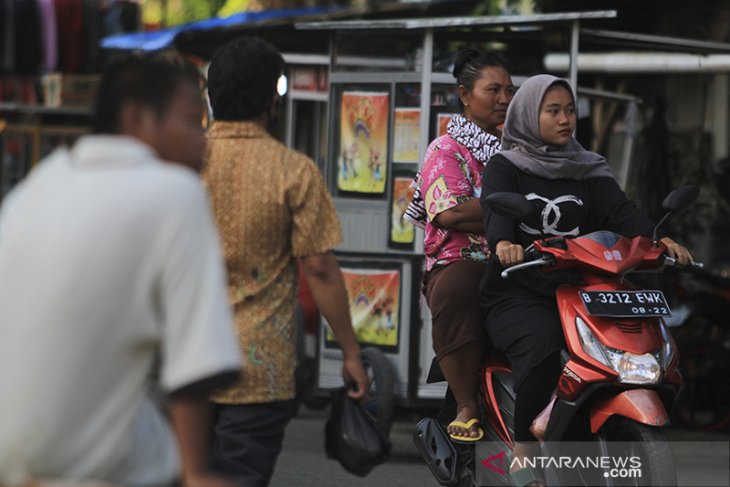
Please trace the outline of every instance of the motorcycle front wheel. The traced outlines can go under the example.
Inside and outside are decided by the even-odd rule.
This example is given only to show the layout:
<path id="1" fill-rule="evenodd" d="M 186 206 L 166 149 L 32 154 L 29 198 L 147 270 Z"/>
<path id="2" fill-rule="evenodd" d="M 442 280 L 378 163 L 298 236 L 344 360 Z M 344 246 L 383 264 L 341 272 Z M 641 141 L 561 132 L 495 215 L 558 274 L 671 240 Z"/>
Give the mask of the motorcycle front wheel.
<path id="1" fill-rule="evenodd" d="M 605 486 L 677 486 L 676 474 L 673 456 L 664 428 L 650 426 L 621 416 L 612 416 L 601 429 L 597 435 L 609 457 L 630 459 L 625 468 L 604 472 Z"/>

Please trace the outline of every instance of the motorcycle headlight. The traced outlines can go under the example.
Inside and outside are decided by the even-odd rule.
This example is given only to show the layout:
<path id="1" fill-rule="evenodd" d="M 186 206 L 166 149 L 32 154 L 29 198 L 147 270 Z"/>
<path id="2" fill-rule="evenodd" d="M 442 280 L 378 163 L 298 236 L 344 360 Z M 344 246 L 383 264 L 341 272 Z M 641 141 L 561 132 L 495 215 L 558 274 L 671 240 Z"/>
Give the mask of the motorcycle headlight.
<path id="1" fill-rule="evenodd" d="M 615 351 L 618 352 L 612 357 L 612 367 L 619 375 L 619 381 L 623 383 L 634 384 L 658 383 L 661 377 L 661 369 L 658 362 L 652 354 L 648 353 L 639 355 L 628 352 Z"/>
<path id="2" fill-rule="evenodd" d="M 639 355 L 606 347 L 598 340 L 587 325 L 580 317 L 576 317 L 576 327 L 579 333 L 581 344 L 585 352 L 593 358 L 615 371 L 618 375 L 621 383 L 637 384 L 656 383 L 660 380 L 662 370 L 656 358 L 648 353 Z"/>
<path id="3" fill-rule="evenodd" d="M 576 317 L 576 326 L 579 333 L 582 348 L 588 355 L 608 367 L 612 367 L 611 362 L 607 355 L 607 349 L 598 340 L 584 321 L 580 317 Z"/>
<path id="4" fill-rule="evenodd" d="M 661 363 L 662 369 L 664 371 L 666 371 L 672 361 L 674 357 L 675 352 L 672 339 L 671 338 L 664 322 L 662 321 L 660 324 L 660 328 L 664 345 L 660 351 L 660 357 L 658 357 Z"/>

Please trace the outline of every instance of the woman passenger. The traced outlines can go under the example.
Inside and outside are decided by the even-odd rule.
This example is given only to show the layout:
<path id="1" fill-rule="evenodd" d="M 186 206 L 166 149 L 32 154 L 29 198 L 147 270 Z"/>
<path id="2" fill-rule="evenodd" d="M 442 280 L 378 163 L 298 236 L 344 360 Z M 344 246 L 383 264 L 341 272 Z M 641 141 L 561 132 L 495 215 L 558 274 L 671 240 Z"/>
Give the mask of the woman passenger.
<path id="1" fill-rule="evenodd" d="M 459 100 L 464 113 L 454 115 L 448 125 L 447 134 L 436 139 L 429 146 L 417 182 L 418 188 L 422 194 L 426 218 L 424 248 L 426 259 L 426 271 L 424 279 L 424 294 L 431 312 L 433 345 L 437 359 L 457 402 L 457 416 L 448 427 L 449 436 L 458 441 L 476 441 L 483 437 L 476 398 L 477 380 L 484 344 L 484 325 L 479 303 L 479 285 L 489 253 L 485 237 L 479 200 L 482 184 L 482 172 L 489 159 L 500 147 L 500 126 L 505 120 L 507 109 L 513 95 L 513 86 L 505 59 L 499 54 L 470 49 L 459 52 L 453 70 L 458 86 Z"/>

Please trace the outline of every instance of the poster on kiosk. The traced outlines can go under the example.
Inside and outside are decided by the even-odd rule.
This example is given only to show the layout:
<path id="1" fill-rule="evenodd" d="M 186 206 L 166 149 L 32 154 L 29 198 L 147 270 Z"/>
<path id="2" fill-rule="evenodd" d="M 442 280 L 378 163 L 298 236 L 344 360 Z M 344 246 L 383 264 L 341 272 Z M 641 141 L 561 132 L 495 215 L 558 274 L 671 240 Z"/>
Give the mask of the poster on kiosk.
<path id="1" fill-rule="evenodd" d="M 412 297 L 405 287 L 413 280 L 413 263 L 408 259 L 394 258 L 375 258 L 360 256 L 338 258 L 347 290 L 352 323 L 361 346 L 378 349 L 389 358 L 393 367 L 394 381 L 394 396 L 406 398 L 409 365 L 408 361 L 410 348 L 409 323 L 411 319 Z M 318 385 L 320 389 L 328 389 L 341 386 L 342 357 L 340 349 L 327 322 L 323 319 L 323 325 L 320 329 Z"/>
<path id="2" fill-rule="evenodd" d="M 385 193 L 387 176 L 388 133 L 389 115 L 389 93 L 385 92 L 349 91 L 342 93 L 340 127 L 340 142 L 341 152 L 338 159 L 337 172 L 337 186 L 339 190 L 353 193 L 380 194 Z"/>
<path id="3" fill-rule="evenodd" d="M 341 268 L 348 294 L 352 323 L 359 341 L 364 346 L 377 346 L 386 351 L 398 351 L 400 300 L 401 288 L 400 271 L 396 269 L 381 269 L 346 267 Z M 331 330 L 327 326 L 326 337 L 326 344 L 333 345 L 335 341 Z"/>

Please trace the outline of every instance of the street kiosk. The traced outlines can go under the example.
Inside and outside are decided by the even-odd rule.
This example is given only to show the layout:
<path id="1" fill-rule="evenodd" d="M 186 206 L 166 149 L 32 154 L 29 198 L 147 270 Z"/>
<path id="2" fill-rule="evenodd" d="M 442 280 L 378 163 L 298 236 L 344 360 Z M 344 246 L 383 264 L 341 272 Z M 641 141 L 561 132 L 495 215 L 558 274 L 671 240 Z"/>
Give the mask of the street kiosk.
<path id="1" fill-rule="evenodd" d="M 423 270 L 423 233 L 403 218 L 403 212 L 412 194 L 410 186 L 431 140 L 443 133 L 451 116 L 458 111 L 457 87 L 451 72 L 456 51 L 467 45 L 503 51 L 514 65 L 513 75 L 516 85 L 526 75 L 542 71 L 543 55 L 549 50 L 570 53 L 569 79 L 574 88 L 577 84 L 577 57 L 581 23 L 615 18 L 615 10 L 521 16 L 410 19 L 371 21 L 333 21 L 296 24 L 297 29 L 330 31 L 328 146 L 323 171 L 342 223 L 344 241 L 336 250 L 348 290 L 353 321 L 362 346 L 379 348 L 393 366 L 395 403 L 404 406 L 434 405 L 444 396 L 446 384 L 426 382 L 433 357 L 430 314 L 421 297 Z M 322 391 L 341 385 L 341 354 L 327 326 L 321 326 L 317 342 L 318 374 L 317 385 Z"/>

